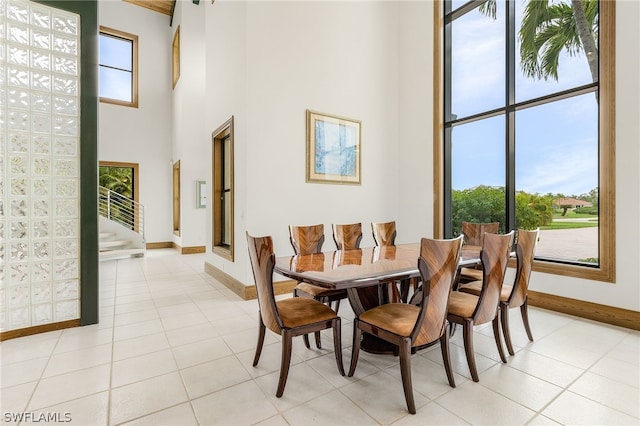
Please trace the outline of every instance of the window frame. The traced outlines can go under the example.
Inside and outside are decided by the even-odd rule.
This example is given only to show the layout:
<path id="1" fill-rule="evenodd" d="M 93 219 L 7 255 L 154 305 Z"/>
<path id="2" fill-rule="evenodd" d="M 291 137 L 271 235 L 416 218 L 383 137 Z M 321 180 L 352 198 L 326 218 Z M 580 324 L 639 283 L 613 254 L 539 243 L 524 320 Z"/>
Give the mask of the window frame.
<path id="1" fill-rule="evenodd" d="M 615 250 L 616 243 L 615 226 L 615 71 L 615 1 L 599 1 L 599 58 L 600 62 L 599 81 L 599 139 L 598 143 L 599 155 L 599 230 L 599 265 L 595 267 L 575 264 L 559 263 L 536 259 L 533 266 L 534 271 L 612 283 L 615 282 L 615 267 L 616 263 Z M 445 238 L 445 196 L 445 159 L 444 134 L 445 130 L 444 91 L 444 66 L 446 59 L 443 33 L 445 29 L 444 12 L 444 0 L 434 1 L 434 74 L 433 101 L 434 119 L 433 128 L 434 170 L 434 237 Z"/>
<path id="2" fill-rule="evenodd" d="M 172 87 L 174 90 L 180 77 L 180 26 L 178 26 L 174 34 L 172 45 Z"/>
<path id="3" fill-rule="evenodd" d="M 105 97 L 99 97 L 99 102 L 129 107 L 138 108 L 138 36 L 108 27 L 100 26 L 99 29 L 99 39 L 103 35 L 117 38 L 131 42 L 132 52 L 132 57 L 131 102 Z M 100 61 L 98 57 L 98 68 L 105 66 Z"/>
<path id="4" fill-rule="evenodd" d="M 234 118 L 233 116 L 212 133 L 212 180 L 213 184 L 212 191 L 213 199 L 212 206 L 213 210 L 212 215 L 212 252 L 230 261 L 234 262 L 234 158 Z M 223 201 L 223 193 L 226 191 L 224 174 L 225 152 L 224 144 L 227 139 L 229 142 L 228 152 L 229 158 L 229 186 L 228 190 L 230 194 L 229 201 L 229 231 L 230 235 L 228 235 L 229 244 L 224 244 L 225 236 L 224 228 L 225 216 L 225 204 Z"/>

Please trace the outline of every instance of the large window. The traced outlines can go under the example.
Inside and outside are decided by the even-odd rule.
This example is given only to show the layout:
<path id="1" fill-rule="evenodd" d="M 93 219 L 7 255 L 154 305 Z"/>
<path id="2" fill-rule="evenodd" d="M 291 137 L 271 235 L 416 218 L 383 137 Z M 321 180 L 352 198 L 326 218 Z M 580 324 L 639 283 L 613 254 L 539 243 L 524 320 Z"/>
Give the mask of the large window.
<path id="1" fill-rule="evenodd" d="M 137 52 L 138 36 L 101 26 L 99 42 L 99 94 L 101 102 L 110 103 L 138 108 L 138 97 Z"/>
<path id="2" fill-rule="evenodd" d="M 460 234 L 461 222 L 501 222 L 501 233 L 517 228 L 530 229 L 540 227 L 541 233 L 536 252 L 536 268 L 543 271 L 609 281 L 614 279 L 614 230 L 613 191 L 614 181 L 613 76 L 614 2 L 556 0 L 552 1 L 493 0 L 464 2 L 445 0 L 436 6 L 436 17 L 443 17 L 444 26 L 437 28 L 436 45 L 442 47 L 436 72 L 438 89 L 440 93 L 436 157 L 442 180 L 438 182 L 442 201 L 436 213 L 437 226 L 442 236 L 449 237 Z"/>

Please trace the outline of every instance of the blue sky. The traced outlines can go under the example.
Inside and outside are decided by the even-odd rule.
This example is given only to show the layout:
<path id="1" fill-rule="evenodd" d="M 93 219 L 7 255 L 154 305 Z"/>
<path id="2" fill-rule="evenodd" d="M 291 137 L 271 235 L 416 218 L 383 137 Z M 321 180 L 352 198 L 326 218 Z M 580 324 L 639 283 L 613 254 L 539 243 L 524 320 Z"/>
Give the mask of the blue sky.
<path id="1" fill-rule="evenodd" d="M 100 36 L 99 50 L 100 64 L 104 64 L 113 67 L 131 71 L 132 67 L 131 42 L 126 40 L 108 36 Z M 100 67 L 100 71 L 99 80 L 100 84 L 99 91 L 100 96 L 115 99 L 127 101 L 131 101 L 131 72 L 123 71 L 111 68 Z"/>
<path id="2" fill-rule="evenodd" d="M 597 177 L 598 164 L 597 135 L 597 104 L 595 94 L 591 93 L 555 103 L 522 110 L 516 114 L 516 189 L 534 193 L 562 193 L 566 195 L 581 195 L 598 186 Z M 453 40 L 452 112 L 460 118 L 478 112 L 502 106 L 504 102 L 504 3 L 499 1 L 496 21 L 474 10 L 454 23 Z M 480 185 L 504 186 L 504 155 L 496 157 L 494 153 L 504 151 L 504 118 L 498 117 L 453 128 L 454 152 L 453 189 L 465 189 Z M 571 57 L 566 51 L 560 57 L 559 80 L 537 80 L 523 76 L 517 66 L 516 96 L 518 102 L 590 83 L 591 77 L 586 59 L 583 54 Z M 516 11 L 518 22 L 522 12 L 522 2 L 518 1 Z M 482 154 L 491 151 L 491 155 Z"/>

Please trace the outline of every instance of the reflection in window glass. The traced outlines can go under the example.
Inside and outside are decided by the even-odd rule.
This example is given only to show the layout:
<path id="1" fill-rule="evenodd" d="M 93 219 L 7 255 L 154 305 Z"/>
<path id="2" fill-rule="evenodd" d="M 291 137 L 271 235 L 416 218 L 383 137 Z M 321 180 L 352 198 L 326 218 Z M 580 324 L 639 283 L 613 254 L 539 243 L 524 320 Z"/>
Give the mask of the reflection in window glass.
<path id="1" fill-rule="evenodd" d="M 522 20 L 527 7 L 536 3 L 516 1 L 515 5 L 516 17 L 516 29 L 519 41 L 516 45 L 516 56 L 520 61 L 516 68 L 516 102 L 524 101 L 592 83 L 597 80 L 597 68 L 594 75 L 590 70 L 589 63 L 583 49 L 574 47 L 569 51 L 566 47 L 559 50 L 557 60 L 549 60 L 551 74 L 546 74 L 534 76 L 526 75 L 524 70 L 528 68 L 527 63 L 521 56 L 523 39 L 522 30 Z M 547 43 L 543 44 L 538 55 L 541 59 L 545 59 L 545 54 L 554 43 L 560 42 L 564 47 L 569 40 L 580 43 L 574 26 L 563 27 L 559 19 L 549 21 L 548 33 L 553 31 L 554 37 L 548 39 Z M 568 20 L 573 18 L 570 0 L 562 0 L 548 5 L 558 15 Z M 594 27 L 597 35 L 597 2 L 590 2 L 595 6 L 587 11 L 589 26 Z M 597 67 L 597 50 L 589 55 L 594 56 L 596 67 Z M 545 40 L 540 35 L 536 40 Z"/>
<path id="2" fill-rule="evenodd" d="M 222 236 L 222 244 L 229 246 L 231 245 L 231 190 L 232 192 L 231 183 L 231 140 L 230 135 L 224 138 L 222 146 L 223 154 L 222 152 L 223 162 L 223 206 L 224 224 Z"/>
<path id="3" fill-rule="evenodd" d="M 505 98 L 504 94 L 505 80 L 505 53 L 504 48 L 505 40 L 504 21 L 505 11 L 504 2 L 498 2 L 496 20 L 483 14 L 477 9 L 463 16 L 452 23 L 451 60 L 452 67 L 451 84 L 451 98 L 453 119 L 460 118 L 504 106 Z"/>
<path id="4" fill-rule="evenodd" d="M 526 109 L 516 113 L 516 189 L 516 219 L 518 227 L 531 228 L 537 223 L 547 223 L 535 253 L 540 257 L 559 258 L 580 262 L 598 263 L 598 105 L 594 92 L 571 98 Z"/>
<path id="5" fill-rule="evenodd" d="M 499 116 L 457 126 L 452 129 L 452 225 L 453 235 L 460 235 L 462 221 L 487 223 L 492 222 L 500 222 L 503 228 L 505 221 L 505 157 L 504 116 Z"/>

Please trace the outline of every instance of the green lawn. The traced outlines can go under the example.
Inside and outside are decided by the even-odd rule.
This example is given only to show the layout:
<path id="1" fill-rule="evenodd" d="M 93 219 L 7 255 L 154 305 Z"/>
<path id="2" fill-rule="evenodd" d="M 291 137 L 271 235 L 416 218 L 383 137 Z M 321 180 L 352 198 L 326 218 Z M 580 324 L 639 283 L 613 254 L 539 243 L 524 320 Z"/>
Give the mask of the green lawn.
<path id="1" fill-rule="evenodd" d="M 566 219 L 585 218 L 592 218 L 597 221 L 597 217 L 596 215 L 586 214 L 580 214 L 570 210 L 565 216 L 562 216 L 561 213 L 554 213 L 553 216 L 554 219 Z"/>
<path id="2" fill-rule="evenodd" d="M 584 222 L 559 222 L 555 221 L 550 224 L 545 226 L 541 226 L 540 229 L 543 230 L 567 229 L 571 229 L 591 227 L 598 227 L 598 221 L 592 222 L 594 221 Z"/>

